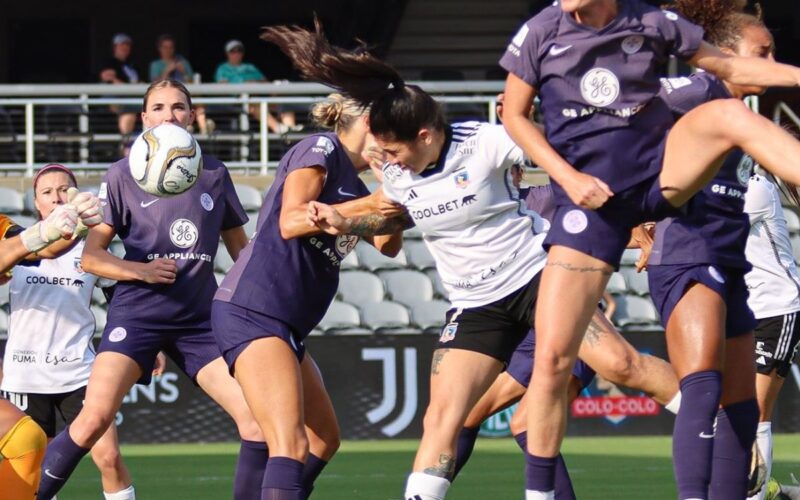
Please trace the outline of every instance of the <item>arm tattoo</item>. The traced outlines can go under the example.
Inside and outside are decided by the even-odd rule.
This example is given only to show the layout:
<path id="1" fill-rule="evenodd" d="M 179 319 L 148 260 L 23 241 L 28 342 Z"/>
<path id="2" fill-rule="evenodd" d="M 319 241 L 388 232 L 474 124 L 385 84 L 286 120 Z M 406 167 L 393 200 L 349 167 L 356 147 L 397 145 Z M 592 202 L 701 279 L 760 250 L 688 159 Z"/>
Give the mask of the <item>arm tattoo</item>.
<path id="1" fill-rule="evenodd" d="M 439 372 L 439 366 L 443 360 L 444 356 L 449 352 L 449 349 L 438 349 L 434 352 L 432 361 L 431 374 L 436 376 Z"/>
<path id="2" fill-rule="evenodd" d="M 600 341 L 600 337 L 604 335 L 605 331 L 600 327 L 594 319 L 592 319 L 587 329 L 584 339 L 591 347 L 595 347 Z"/>
<path id="3" fill-rule="evenodd" d="M 599 272 L 605 275 L 611 275 L 613 271 L 605 268 L 599 267 L 578 267 L 571 264 L 557 261 L 558 262 L 547 262 L 546 266 L 556 266 L 561 267 L 569 271 L 573 271 L 582 273 L 591 272 Z"/>
<path id="4" fill-rule="evenodd" d="M 452 456 L 445 454 L 440 454 L 439 459 L 439 463 L 435 466 L 426 468 L 422 471 L 425 474 L 443 478 L 452 478 L 455 466 L 455 461 Z"/>
<path id="5" fill-rule="evenodd" d="M 368 214 L 370 215 L 358 216 L 350 218 L 350 229 L 347 234 L 356 235 L 362 237 L 369 237 L 379 235 L 388 235 L 405 229 L 411 226 L 411 222 L 410 218 L 406 213 L 400 216 L 389 218 L 379 214 Z"/>

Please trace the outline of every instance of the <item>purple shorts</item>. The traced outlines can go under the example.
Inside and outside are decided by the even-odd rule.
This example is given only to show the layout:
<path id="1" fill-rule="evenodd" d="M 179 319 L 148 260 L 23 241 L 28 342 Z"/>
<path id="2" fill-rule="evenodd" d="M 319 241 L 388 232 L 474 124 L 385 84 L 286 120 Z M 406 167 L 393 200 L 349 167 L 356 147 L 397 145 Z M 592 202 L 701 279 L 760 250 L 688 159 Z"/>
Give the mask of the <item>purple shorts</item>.
<path id="1" fill-rule="evenodd" d="M 747 304 L 748 292 L 744 279 L 744 270 L 721 267 L 704 264 L 688 264 L 686 265 L 661 265 L 648 267 L 649 286 L 652 299 L 661 317 L 661 322 L 665 328 L 673 311 L 691 283 L 697 282 L 711 289 L 720 295 L 726 306 L 727 311 L 726 322 L 726 339 L 745 334 L 755 329 L 757 322 L 751 310 Z"/>
<path id="2" fill-rule="evenodd" d="M 670 216 L 680 215 L 682 210 L 669 204 L 662 194 L 659 180 L 657 176 L 648 179 L 620 193 L 616 193 L 604 206 L 597 210 L 584 209 L 570 203 L 559 205 L 553 218 L 550 229 L 544 243 L 546 249 L 553 245 L 568 247 L 601 260 L 618 269 L 622 254 L 630 240 L 632 229 L 643 222 L 657 221 Z"/>
<path id="3" fill-rule="evenodd" d="M 143 374 L 137 383 L 149 385 L 157 353 L 161 350 L 174 361 L 183 372 L 193 380 L 204 366 L 220 356 L 220 351 L 209 328 L 188 328 L 165 331 L 139 328 L 108 323 L 105 328 L 97 352 L 116 352 L 130 357 L 141 367 Z"/>
<path id="4" fill-rule="evenodd" d="M 217 300 L 213 301 L 211 318 L 214 337 L 233 376 L 236 359 L 253 341 L 261 338 L 274 337 L 280 338 L 288 344 L 296 355 L 298 362 L 302 362 L 305 352 L 305 346 L 302 340 L 289 325 L 278 319 L 231 303 Z"/>
<path id="5" fill-rule="evenodd" d="M 522 385 L 527 388 L 531 381 L 536 340 L 534 331 L 531 329 L 513 353 L 507 367 L 507 373 L 518 382 Z M 592 381 L 596 372 L 579 358 L 572 370 L 572 375 L 580 380 L 582 389 L 588 386 Z"/>

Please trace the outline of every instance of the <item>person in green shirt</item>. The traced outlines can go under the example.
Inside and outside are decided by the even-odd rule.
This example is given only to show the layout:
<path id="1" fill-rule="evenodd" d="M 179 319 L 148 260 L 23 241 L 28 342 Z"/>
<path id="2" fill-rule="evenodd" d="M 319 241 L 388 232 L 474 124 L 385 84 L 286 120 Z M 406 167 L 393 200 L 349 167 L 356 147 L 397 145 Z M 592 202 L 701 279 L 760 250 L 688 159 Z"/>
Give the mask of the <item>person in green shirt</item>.
<path id="1" fill-rule="evenodd" d="M 194 73 L 190 64 L 182 55 L 176 53 L 176 44 L 172 35 L 166 34 L 159 36 L 156 45 L 160 58 L 151 62 L 149 70 L 150 82 L 167 79 L 175 80 L 185 83 L 191 83 L 193 78 Z"/>
<path id="2" fill-rule="evenodd" d="M 218 66 L 215 73 L 215 82 L 236 84 L 248 82 L 267 82 L 266 77 L 253 63 L 244 62 L 244 44 L 239 40 L 233 39 L 226 42 L 225 49 L 227 61 Z M 274 133 L 283 134 L 302 130 L 302 126 L 296 125 L 295 115 L 294 111 L 280 111 L 280 122 L 272 113 L 268 113 L 267 120 L 269 129 Z M 249 109 L 250 115 L 255 119 L 259 119 L 259 106 L 251 105 Z M 271 105 L 271 110 L 276 111 Z"/>

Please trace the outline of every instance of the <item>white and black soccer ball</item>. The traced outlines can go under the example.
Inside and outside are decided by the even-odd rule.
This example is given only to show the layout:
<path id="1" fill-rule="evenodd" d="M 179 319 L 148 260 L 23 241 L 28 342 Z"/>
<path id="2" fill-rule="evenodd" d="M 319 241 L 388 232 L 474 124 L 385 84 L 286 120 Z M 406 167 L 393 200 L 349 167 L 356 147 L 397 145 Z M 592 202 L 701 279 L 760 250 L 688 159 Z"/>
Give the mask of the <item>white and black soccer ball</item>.
<path id="1" fill-rule="evenodd" d="M 129 156 L 129 166 L 132 177 L 141 188 L 148 193 L 160 197 L 169 197 L 185 192 L 195 184 L 203 168 L 201 149 L 192 135 L 182 127 L 169 123 L 164 123 L 144 131 L 135 141 L 131 148 Z"/>

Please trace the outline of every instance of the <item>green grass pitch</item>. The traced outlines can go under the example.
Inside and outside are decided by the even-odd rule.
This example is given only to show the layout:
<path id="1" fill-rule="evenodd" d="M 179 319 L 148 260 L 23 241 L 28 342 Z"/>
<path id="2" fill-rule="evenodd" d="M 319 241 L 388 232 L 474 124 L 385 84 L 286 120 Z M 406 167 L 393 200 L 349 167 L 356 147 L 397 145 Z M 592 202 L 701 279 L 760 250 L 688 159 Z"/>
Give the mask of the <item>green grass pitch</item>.
<path id="1" fill-rule="evenodd" d="M 579 499 L 671 499 L 676 497 L 672 476 L 670 441 L 668 437 L 614 437 L 610 438 L 567 438 L 564 452 Z M 238 446 L 231 444 L 193 444 L 189 445 L 133 445 L 122 447 L 125 460 L 133 474 L 138 498 L 145 500 L 198 500 L 231 498 L 232 478 Z M 343 443 L 340 451 L 318 481 L 313 497 L 318 500 L 359 499 L 380 500 L 401 499 L 403 485 L 417 445 L 417 441 L 351 441 Z M 523 463 L 520 452 L 513 440 L 480 438 L 469 463 L 451 489 L 448 499 L 522 499 Z M 60 500 L 82 500 L 101 497 L 99 475 L 88 457 L 81 464 L 66 487 L 58 496 Z M 781 482 L 789 482 L 789 472 L 800 473 L 800 434 L 776 435 L 774 476 Z"/>

